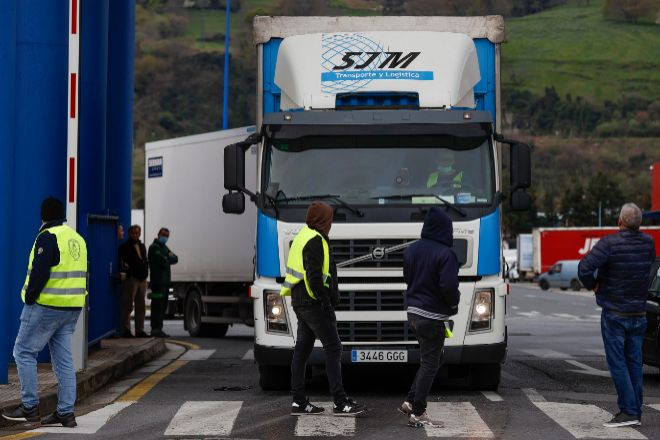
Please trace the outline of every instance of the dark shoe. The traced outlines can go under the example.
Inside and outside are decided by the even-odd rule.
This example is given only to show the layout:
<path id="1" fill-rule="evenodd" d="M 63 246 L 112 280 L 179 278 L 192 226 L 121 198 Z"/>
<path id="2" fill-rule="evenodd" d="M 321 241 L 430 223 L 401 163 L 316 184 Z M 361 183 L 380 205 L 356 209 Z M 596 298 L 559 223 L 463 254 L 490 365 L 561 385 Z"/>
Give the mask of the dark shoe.
<path id="1" fill-rule="evenodd" d="M 146 332 L 142 331 L 139 331 L 141 332 L 136 332 L 135 338 L 150 338 L 150 337 Z"/>
<path id="2" fill-rule="evenodd" d="M 300 402 L 293 401 L 291 407 L 291 416 L 312 415 L 323 413 L 325 409 L 317 406 L 309 402 L 309 399 L 304 401 Z"/>
<path id="3" fill-rule="evenodd" d="M 336 416 L 355 416 L 365 411 L 366 411 L 366 407 L 359 404 L 350 398 L 346 398 L 343 402 L 339 403 L 335 403 L 333 409 L 333 414 Z"/>
<path id="4" fill-rule="evenodd" d="M 9 410 L 4 410 L 2 413 L 2 417 L 8 420 L 15 421 L 34 422 L 38 422 L 40 419 L 39 413 L 38 406 L 28 409 L 21 404 L 13 409 Z"/>
<path id="5" fill-rule="evenodd" d="M 161 330 L 157 330 L 159 331 L 152 331 L 151 333 L 151 337 L 162 338 L 167 338 L 171 336 Z"/>
<path id="6" fill-rule="evenodd" d="M 413 412 L 412 404 L 408 401 L 404 401 L 397 409 L 398 411 L 407 416 L 410 416 Z"/>
<path id="7" fill-rule="evenodd" d="M 54 425 L 61 425 L 68 428 L 72 428 L 77 426 L 77 424 L 74 413 L 70 413 L 61 415 L 55 412 L 41 420 L 41 425 L 47 426 Z"/>
<path id="8" fill-rule="evenodd" d="M 120 337 L 123 338 L 134 338 L 135 336 L 129 331 L 124 331 L 121 335 Z"/>
<path id="9" fill-rule="evenodd" d="M 621 412 L 612 419 L 610 421 L 603 424 L 604 427 L 611 428 L 630 426 L 637 426 L 641 425 L 640 419 L 636 416 L 631 415 Z"/>
<path id="10" fill-rule="evenodd" d="M 410 414 L 409 419 L 408 426 L 416 428 L 430 427 L 435 428 L 441 428 L 445 426 L 442 422 L 431 420 L 427 413 L 425 411 L 422 415 L 418 416 L 414 415 L 415 414 Z"/>

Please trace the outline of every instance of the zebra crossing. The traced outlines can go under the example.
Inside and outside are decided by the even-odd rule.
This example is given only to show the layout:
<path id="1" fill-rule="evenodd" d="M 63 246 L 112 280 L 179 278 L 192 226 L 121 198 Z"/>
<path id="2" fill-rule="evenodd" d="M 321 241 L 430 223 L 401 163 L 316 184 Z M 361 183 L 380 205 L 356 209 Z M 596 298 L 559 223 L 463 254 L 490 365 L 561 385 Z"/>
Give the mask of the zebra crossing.
<path id="1" fill-rule="evenodd" d="M 204 437 L 231 438 L 238 420 L 245 424 L 246 417 L 253 424 L 255 417 L 249 403 L 240 400 L 183 402 L 161 433 L 163 438 L 197 438 Z M 523 393 L 536 410 L 553 421 L 558 430 L 563 430 L 576 439 L 650 439 L 636 428 L 606 429 L 601 424 L 612 418 L 612 414 L 598 405 L 583 403 L 549 402 L 535 389 L 522 389 Z M 500 438 L 502 426 L 489 426 L 484 415 L 487 405 L 500 405 L 506 400 L 496 393 L 489 394 L 491 398 L 474 401 L 429 401 L 427 411 L 433 420 L 443 421 L 444 427 L 427 427 L 423 430 L 427 438 L 456 438 L 489 439 Z M 360 428 L 373 422 L 373 417 L 338 417 L 332 415 L 332 402 L 316 402 L 327 410 L 324 414 L 288 418 L 283 413 L 279 420 L 290 421 L 293 431 L 286 437 L 360 437 Z M 95 434 L 118 415 L 136 402 L 117 402 L 79 417 L 75 434 Z M 393 416 L 378 421 L 378 425 L 387 429 L 387 424 L 405 425 L 405 418 Z M 67 428 L 49 427 L 39 429 L 34 432 L 55 434 L 72 433 Z M 660 404 L 651 404 L 644 407 L 647 412 L 660 412 Z"/>

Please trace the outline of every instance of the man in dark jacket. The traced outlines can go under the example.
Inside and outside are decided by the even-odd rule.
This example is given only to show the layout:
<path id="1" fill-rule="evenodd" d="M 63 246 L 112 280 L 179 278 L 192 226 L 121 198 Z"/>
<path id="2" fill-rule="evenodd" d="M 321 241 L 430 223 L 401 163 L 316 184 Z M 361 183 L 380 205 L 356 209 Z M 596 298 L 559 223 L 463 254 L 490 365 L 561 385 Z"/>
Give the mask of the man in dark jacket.
<path id="1" fill-rule="evenodd" d="M 602 238 L 582 260 L 578 267 L 578 275 L 585 288 L 595 290 L 598 305 L 602 307 L 601 328 L 608 366 L 618 395 L 618 404 L 620 411 L 612 420 L 603 425 L 607 427 L 621 427 L 641 424 L 641 409 L 643 401 L 642 346 L 646 328 L 646 301 L 648 293 L 650 267 L 655 258 L 655 248 L 653 238 L 639 231 L 642 217 L 641 211 L 635 204 L 629 203 L 622 207 L 618 223 L 620 232 Z"/>
<path id="2" fill-rule="evenodd" d="M 148 252 L 148 258 L 150 271 L 151 301 L 151 337 L 170 337 L 162 330 L 164 316 L 167 306 L 169 289 L 171 282 L 171 265 L 178 263 L 178 258 L 166 245 L 170 235 L 170 230 L 164 227 L 158 231 L 158 236 L 150 246 Z"/>
<path id="3" fill-rule="evenodd" d="M 123 337 L 133 337 L 131 331 L 130 316 L 133 310 L 133 305 L 135 305 L 135 336 L 140 337 L 150 337 L 144 331 L 145 307 L 145 300 L 147 284 L 148 268 L 147 252 L 144 244 L 140 241 L 141 229 L 140 225 L 132 225 L 128 230 L 129 238 L 119 247 L 120 270 L 124 279 L 122 289 L 122 313 Z"/>
<path id="4" fill-rule="evenodd" d="M 323 412 L 324 408 L 311 404 L 305 395 L 305 374 L 307 361 L 312 352 L 316 338 L 320 340 L 324 348 L 326 360 L 326 371 L 334 401 L 333 413 L 337 415 L 354 416 L 365 411 L 365 407 L 348 398 L 342 383 L 341 362 L 342 346 L 338 333 L 334 307 L 338 301 L 338 288 L 336 267 L 330 256 L 328 240 L 328 235 L 332 224 L 333 210 L 330 205 L 320 202 L 312 202 L 308 208 L 305 227 L 299 232 L 291 246 L 287 263 L 287 276 L 280 294 L 284 296 L 291 295 L 293 308 L 298 321 L 297 336 L 291 367 L 291 385 L 293 397 L 291 414 L 297 416 L 317 414 Z"/>
<path id="5" fill-rule="evenodd" d="M 408 247 L 404 253 L 404 279 L 408 286 L 406 293 L 408 321 L 418 340 L 420 348 L 421 364 L 408 394 L 407 400 L 400 406 L 400 411 L 409 416 L 409 425 L 413 427 L 442 427 L 442 423 L 431 420 L 426 412 L 426 399 L 440 365 L 445 336 L 445 326 L 450 316 L 457 314 L 460 297 L 458 276 L 459 266 L 458 260 L 451 248 L 453 244 L 453 228 L 451 219 L 438 207 L 431 207 L 425 219 L 420 240 Z"/>

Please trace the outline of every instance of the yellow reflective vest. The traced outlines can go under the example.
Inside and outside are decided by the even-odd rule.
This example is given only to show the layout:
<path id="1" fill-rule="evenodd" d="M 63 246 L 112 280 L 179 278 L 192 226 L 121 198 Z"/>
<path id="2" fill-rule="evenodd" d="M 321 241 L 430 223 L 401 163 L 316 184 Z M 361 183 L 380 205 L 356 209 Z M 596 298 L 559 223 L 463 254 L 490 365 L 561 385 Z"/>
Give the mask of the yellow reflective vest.
<path id="1" fill-rule="evenodd" d="M 452 178 L 451 183 L 451 187 L 455 189 L 461 189 L 462 185 L 463 171 L 460 171 Z M 436 171 L 430 174 L 427 183 L 427 188 L 430 188 L 434 186 L 438 183 L 439 173 Z"/>
<path id="2" fill-rule="evenodd" d="M 84 307 L 87 293 L 87 249 L 84 239 L 73 229 L 65 225 L 61 225 L 45 229 L 39 233 L 47 232 L 55 235 L 60 255 L 60 261 L 58 265 L 51 267 L 49 279 L 36 300 L 37 304 L 56 307 Z M 35 250 L 36 239 L 30 254 L 26 279 L 21 294 L 23 302 L 25 302 L 25 296 L 32 268 Z"/>
<path id="3" fill-rule="evenodd" d="M 322 269 L 323 277 L 323 284 L 329 288 L 330 274 L 330 261 L 329 246 L 322 234 L 306 226 L 304 226 L 294 239 L 290 249 L 287 261 L 287 271 L 285 280 L 280 291 L 280 296 L 290 296 L 294 286 L 304 280 L 307 292 L 311 298 L 317 299 L 309 284 L 303 262 L 303 250 L 306 244 L 312 239 L 319 235 L 322 239 L 324 256 Z"/>

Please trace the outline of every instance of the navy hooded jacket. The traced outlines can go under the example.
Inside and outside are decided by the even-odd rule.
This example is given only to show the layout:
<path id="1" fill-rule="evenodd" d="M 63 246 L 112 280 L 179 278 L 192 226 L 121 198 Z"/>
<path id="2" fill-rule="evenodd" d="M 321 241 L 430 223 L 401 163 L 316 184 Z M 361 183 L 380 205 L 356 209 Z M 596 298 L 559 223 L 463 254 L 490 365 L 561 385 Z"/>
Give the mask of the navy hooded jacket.
<path id="1" fill-rule="evenodd" d="M 637 230 L 622 230 L 617 233 L 603 237 L 581 261 L 578 267 L 578 276 L 585 287 L 590 290 L 598 285 L 596 296 L 597 304 L 603 308 L 621 313 L 644 314 L 646 309 L 646 302 L 648 294 L 650 268 L 655 258 L 654 238 Z"/>
<path id="2" fill-rule="evenodd" d="M 459 266 L 458 259 L 451 248 L 453 244 L 453 229 L 451 220 L 439 207 L 432 207 L 426 215 L 421 235 L 421 239 L 406 249 L 404 253 L 404 279 L 408 286 L 407 293 L 407 300 L 408 312 L 428 318 L 441 320 L 457 313 L 460 297 L 458 276 Z"/>

